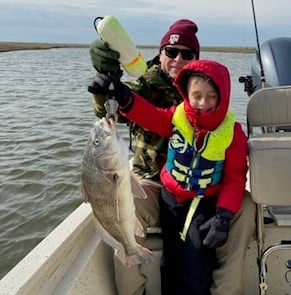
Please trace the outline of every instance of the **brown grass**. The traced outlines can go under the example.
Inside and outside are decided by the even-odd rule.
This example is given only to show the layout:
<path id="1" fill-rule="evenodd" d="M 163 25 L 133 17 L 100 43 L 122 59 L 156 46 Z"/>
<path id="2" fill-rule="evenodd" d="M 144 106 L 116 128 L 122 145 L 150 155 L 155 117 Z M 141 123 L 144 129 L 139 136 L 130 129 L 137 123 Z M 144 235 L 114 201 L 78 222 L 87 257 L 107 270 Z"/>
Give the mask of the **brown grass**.
<path id="1" fill-rule="evenodd" d="M 201 49 L 201 51 L 216 52 L 226 52 L 245 53 L 254 53 L 256 52 L 256 48 L 255 47 L 239 46 L 224 46 L 226 47 L 220 46 L 202 46 Z M 158 51 L 159 47 L 154 45 L 141 45 L 140 48 L 153 48 L 151 49 L 157 48 Z"/>
<path id="2" fill-rule="evenodd" d="M 0 52 L 14 51 L 19 50 L 33 50 L 57 48 L 89 48 L 89 44 L 75 44 L 55 43 L 45 43 L 15 42 L 0 42 Z"/>
<path id="3" fill-rule="evenodd" d="M 21 42 L 0 42 L 0 52 L 14 51 L 19 50 L 33 50 L 57 48 L 89 48 L 90 44 L 78 44 L 56 43 L 43 43 Z M 212 47 L 202 47 L 201 49 L 202 51 L 223 52 L 227 52 L 248 53 L 253 53 L 257 50 L 253 47 L 220 47 L 214 46 Z M 153 45 L 141 45 L 140 48 L 157 48 L 158 50 L 158 47 Z"/>
<path id="4" fill-rule="evenodd" d="M 202 47 L 202 51 L 222 52 L 227 52 L 244 53 L 254 53 L 256 52 L 256 48 L 254 47 L 221 47 L 217 47 L 213 46 L 215 47 Z"/>

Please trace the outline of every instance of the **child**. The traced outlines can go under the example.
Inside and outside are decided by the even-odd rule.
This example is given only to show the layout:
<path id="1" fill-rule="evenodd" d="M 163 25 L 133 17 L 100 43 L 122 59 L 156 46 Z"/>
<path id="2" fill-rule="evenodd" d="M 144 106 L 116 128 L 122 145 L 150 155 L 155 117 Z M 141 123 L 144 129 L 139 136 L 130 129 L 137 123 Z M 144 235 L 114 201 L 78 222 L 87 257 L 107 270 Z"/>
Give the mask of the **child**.
<path id="1" fill-rule="evenodd" d="M 115 80 L 115 98 L 119 102 L 121 114 L 145 128 L 169 138 L 167 161 L 161 172 L 161 180 L 164 186 L 160 202 L 161 224 L 163 235 L 162 294 L 210 294 L 210 287 L 212 280 L 212 272 L 216 265 L 215 248 L 223 245 L 227 240 L 230 221 L 239 210 L 244 195 L 247 167 L 247 139 L 240 125 L 229 110 L 230 88 L 230 77 L 227 68 L 222 64 L 209 60 L 196 60 L 184 66 L 175 79 L 175 85 L 185 101 L 179 105 L 166 109 L 157 108 L 139 96 L 133 93 L 123 84 Z"/>

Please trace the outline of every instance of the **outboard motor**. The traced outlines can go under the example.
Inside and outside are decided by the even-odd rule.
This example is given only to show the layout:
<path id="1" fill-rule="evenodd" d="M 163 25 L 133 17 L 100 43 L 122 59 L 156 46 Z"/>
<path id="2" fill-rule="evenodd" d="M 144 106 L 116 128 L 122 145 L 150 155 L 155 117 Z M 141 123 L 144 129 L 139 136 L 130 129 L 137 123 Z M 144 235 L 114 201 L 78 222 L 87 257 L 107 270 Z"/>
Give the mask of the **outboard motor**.
<path id="1" fill-rule="evenodd" d="M 238 78 L 240 82 L 245 84 L 245 90 L 249 96 L 255 91 L 262 88 L 262 73 L 264 74 L 265 83 L 264 87 L 268 87 L 281 86 L 291 85 L 291 60 L 290 56 L 291 48 L 291 38 L 282 37 L 268 40 L 263 43 L 260 48 L 260 53 L 263 70 L 262 72 L 261 66 L 259 52 L 257 51 L 254 57 L 251 62 L 251 74 L 252 75 Z"/>

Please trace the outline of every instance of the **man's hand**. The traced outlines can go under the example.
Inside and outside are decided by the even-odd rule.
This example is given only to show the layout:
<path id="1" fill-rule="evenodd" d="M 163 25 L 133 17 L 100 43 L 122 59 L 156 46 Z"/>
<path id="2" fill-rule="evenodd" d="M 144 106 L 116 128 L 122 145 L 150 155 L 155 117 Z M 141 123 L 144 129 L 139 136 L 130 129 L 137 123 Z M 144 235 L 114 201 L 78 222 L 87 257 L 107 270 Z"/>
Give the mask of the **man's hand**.
<path id="1" fill-rule="evenodd" d="M 120 64 L 118 60 L 120 56 L 119 52 L 113 50 L 109 47 L 108 43 L 103 41 L 104 40 L 97 40 L 91 43 L 89 51 L 92 63 L 97 72 L 102 73 L 114 73 L 116 74 L 120 72 Z"/>

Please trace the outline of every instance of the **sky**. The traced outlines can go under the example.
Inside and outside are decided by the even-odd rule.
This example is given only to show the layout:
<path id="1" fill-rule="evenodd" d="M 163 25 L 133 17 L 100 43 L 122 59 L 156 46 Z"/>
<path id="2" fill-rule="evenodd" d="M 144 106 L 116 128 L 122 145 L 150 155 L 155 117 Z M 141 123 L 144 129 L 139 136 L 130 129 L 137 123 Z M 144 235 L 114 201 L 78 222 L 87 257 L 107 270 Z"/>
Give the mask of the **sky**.
<path id="1" fill-rule="evenodd" d="M 178 0 L 172 1 L 164 0 L 53 0 L 0 0 L 0 41 L 31 42 L 77 43 L 88 44 L 98 38 L 92 22 L 97 16 L 114 15 L 124 27 L 133 41 L 138 45 L 158 45 L 163 35 L 174 21 L 183 18 L 192 19 L 198 26 L 198 37 L 202 46 L 257 46 L 257 41 L 261 43 L 266 40 L 277 37 L 291 37 L 291 25 L 290 0 L 253 0 L 258 34 L 256 36 L 251 0 Z"/>

